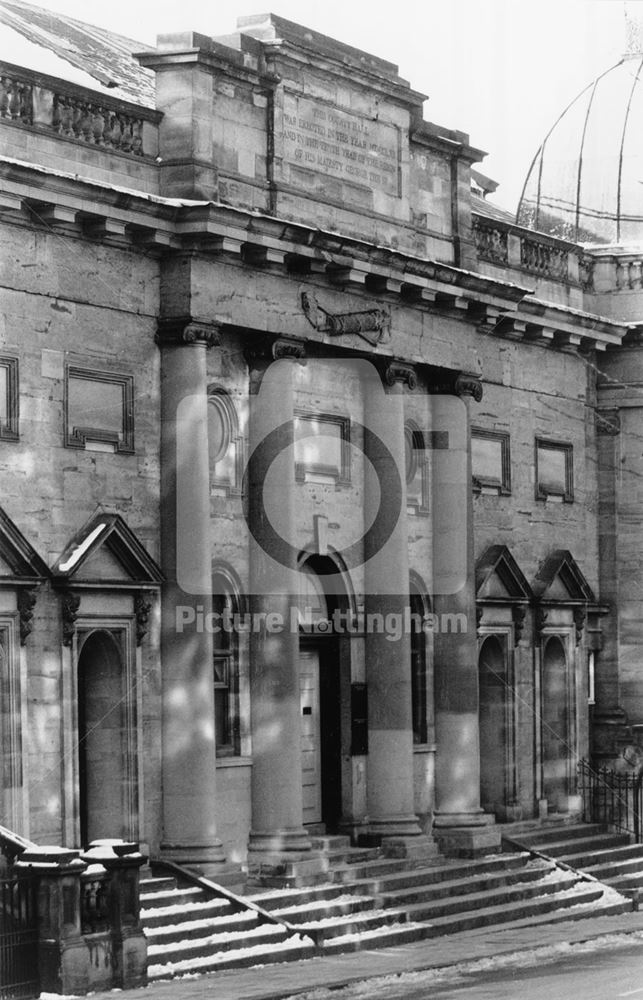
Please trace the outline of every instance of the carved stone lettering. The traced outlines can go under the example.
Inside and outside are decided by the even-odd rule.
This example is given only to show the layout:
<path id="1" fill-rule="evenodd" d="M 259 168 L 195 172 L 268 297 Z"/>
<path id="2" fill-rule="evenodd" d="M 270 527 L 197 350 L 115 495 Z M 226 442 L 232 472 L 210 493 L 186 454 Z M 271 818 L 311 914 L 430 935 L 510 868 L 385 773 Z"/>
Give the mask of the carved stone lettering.
<path id="1" fill-rule="evenodd" d="M 397 127 L 325 105 L 321 103 L 286 93 L 284 97 L 283 126 L 283 162 L 352 183 L 361 184 L 397 197 L 400 197 L 400 135 Z"/>

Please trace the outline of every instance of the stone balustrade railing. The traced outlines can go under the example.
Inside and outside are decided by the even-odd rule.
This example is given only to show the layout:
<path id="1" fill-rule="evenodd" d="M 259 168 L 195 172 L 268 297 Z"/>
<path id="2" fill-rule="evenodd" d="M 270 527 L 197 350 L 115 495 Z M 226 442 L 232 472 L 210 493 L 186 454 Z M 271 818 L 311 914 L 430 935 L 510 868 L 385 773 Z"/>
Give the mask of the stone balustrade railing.
<path id="1" fill-rule="evenodd" d="M 155 131 L 162 115 L 156 111 L 125 102 L 4 63 L 0 63 L 0 119 L 31 127 L 88 145 L 140 157 L 156 155 L 156 151 L 151 132 Z"/>
<path id="2" fill-rule="evenodd" d="M 560 281 L 568 281 L 568 271 L 569 251 L 540 241 L 536 238 L 522 237 L 520 241 L 521 264 L 523 268 L 544 277 Z"/>
<path id="3" fill-rule="evenodd" d="M 522 270 L 548 280 L 578 285 L 587 290 L 593 289 L 594 260 L 575 245 L 507 223 L 474 214 L 472 221 L 473 233 L 479 258 L 502 266 Z"/>

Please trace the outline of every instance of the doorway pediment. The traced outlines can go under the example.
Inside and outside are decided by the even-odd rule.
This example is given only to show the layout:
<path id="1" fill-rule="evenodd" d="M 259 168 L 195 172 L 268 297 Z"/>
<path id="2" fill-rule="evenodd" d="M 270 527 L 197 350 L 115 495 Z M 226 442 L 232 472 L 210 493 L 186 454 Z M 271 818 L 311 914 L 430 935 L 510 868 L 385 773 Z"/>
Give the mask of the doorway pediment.
<path id="1" fill-rule="evenodd" d="M 60 585 L 79 587 L 103 587 L 137 589 L 156 589 L 163 580 L 162 572 L 135 534 L 120 515 L 99 513 L 91 518 L 69 542 L 53 568 L 53 579 Z"/>
<path id="2" fill-rule="evenodd" d="M 597 602 L 593 591 L 570 551 L 561 549 L 553 551 L 540 568 L 533 585 L 534 594 L 541 603 L 574 604 L 584 603 L 593 605 Z"/>
<path id="3" fill-rule="evenodd" d="M 503 603 L 507 604 L 531 602 L 533 595 L 527 580 L 507 546 L 498 544 L 488 547 L 476 563 L 476 594 L 478 602 Z"/>
<path id="4" fill-rule="evenodd" d="M 0 507 L 0 585 L 18 585 L 22 586 L 39 583 L 50 576 L 50 572 L 47 566 L 4 510 Z"/>

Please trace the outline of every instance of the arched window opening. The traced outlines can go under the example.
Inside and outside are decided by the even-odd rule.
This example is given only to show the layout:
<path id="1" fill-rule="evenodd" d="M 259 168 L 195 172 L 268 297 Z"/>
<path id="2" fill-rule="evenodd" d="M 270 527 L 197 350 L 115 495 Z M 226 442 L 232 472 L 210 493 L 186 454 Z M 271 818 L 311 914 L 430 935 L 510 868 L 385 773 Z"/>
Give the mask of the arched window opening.
<path id="1" fill-rule="evenodd" d="M 219 387 L 211 385 L 208 389 L 208 434 L 210 474 L 213 488 L 228 494 L 238 494 L 241 486 L 243 456 L 242 451 L 242 438 L 240 434 L 238 416 L 233 402 L 228 394 Z"/>

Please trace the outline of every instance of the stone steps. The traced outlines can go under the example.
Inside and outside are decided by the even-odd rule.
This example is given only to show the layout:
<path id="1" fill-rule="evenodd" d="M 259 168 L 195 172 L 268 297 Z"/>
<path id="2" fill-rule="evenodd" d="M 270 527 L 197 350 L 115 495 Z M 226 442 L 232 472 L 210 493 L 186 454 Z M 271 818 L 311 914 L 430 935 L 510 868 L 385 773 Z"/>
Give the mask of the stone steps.
<path id="1" fill-rule="evenodd" d="M 283 961 L 362 948 L 391 946 L 498 923 L 542 923 L 631 910 L 632 903 L 593 879 L 556 866 L 553 861 L 533 857 L 526 849 L 469 860 L 435 859 L 414 860 L 384 857 L 374 848 L 351 848 L 346 838 L 315 837 L 316 849 L 327 852 L 329 867 L 325 883 L 308 886 L 254 889 L 246 898 L 247 908 L 225 898 L 215 898 L 201 887 L 179 888 L 167 879 L 142 882 L 142 918 L 148 943 L 151 980 L 214 970 Z M 594 829 L 572 828 L 567 846 L 584 848 L 602 834 Z M 562 835 L 559 830 L 535 831 L 544 854 L 545 845 L 561 846 Z M 619 843 L 616 852 L 629 849 Z"/>
<path id="2" fill-rule="evenodd" d="M 301 958 L 315 953 L 315 945 L 311 939 L 279 922 L 269 922 L 252 908 L 240 909 L 228 899 L 213 897 L 201 887 L 178 888 L 174 879 L 148 879 L 141 883 L 141 918 L 148 945 L 148 978 L 152 981 L 193 973 Z"/>
<path id="3" fill-rule="evenodd" d="M 534 850 L 587 874 L 620 892 L 632 891 L 643 887 L 643 844 L 632 844 L 627 834 L 607 833 L 605 828 L 597 825 L 580 824 L 572 827 L 562 826 L 545 831 L 523 831 L 512 836 L 512 844 Z"/>
<path id="4" fill-rule="evenodd" d="M 397 869 L 392 873 L 383 874 L 376 877 L 356 878 L 349 880 L 353 890 L 376 896 L 403 888 L 442 883 L 451 880 L 457 880 L 462 876 L 467 881 L 489 874 L 496 873 L 502 874 L 524 869 L 529 857 L 527 853 L 514 853 L 512 854 L 496 854 L 471 861 L 450 861 L 445 859 L 413 868 L 405 867 Z"/>
<path id="5" fill-rule="evenodd" d="M 411 886 L 383 891 L 379 898 L 384 905 L 407 906 L 417 903 L 449 897 L 469 896 L 472 891 L 488 892 L 518 883 L 524 884 L 539 880 L 552 871 L 552 864 L 542 863 L 519 867 L 513 870 L 500 871 L 471 875 L 467 877 L 428 883 L 417 882 Z"/>
<path id="6" fill-rule="evenodd" d="M 504 833 L 510 835 L 513 840 L 520 843 L 528 843 L 536 849 L 540 849 L 539 845 L 563 840 L 563 842 L 605 835 L 606 831 L 604 825 L 579 823 L 577 824 L 554 825 L 518 830 L 512 837 L 513 825 L 509 825 Z"/>
<path id="7" fill-rule="evenodd" d="M 581 919 L 589 916 L 615 914 L 631 910 L 631 901 L 604 904 L 597 908 L 603 894 L 603 887 L 583 888 L 572 894 L 567 892 L 550 894 L 527 900 L 521 899 L 509 904 L 505 902 L 491 906 L 441 916 L 430 921 L 412 922 L 394 929 L 390 933 L 366 932 L 355 939 L 351 936 L 330 940 L 324 948 L 324 953 L 335 953 L 358 950 L 371 947 L 386 947 L 456 933 L 467 930 L 504 923 L 520 926 L 556 923 L 570 919 Z M 576 912 L 570 912 L 573 907 Z"/>

